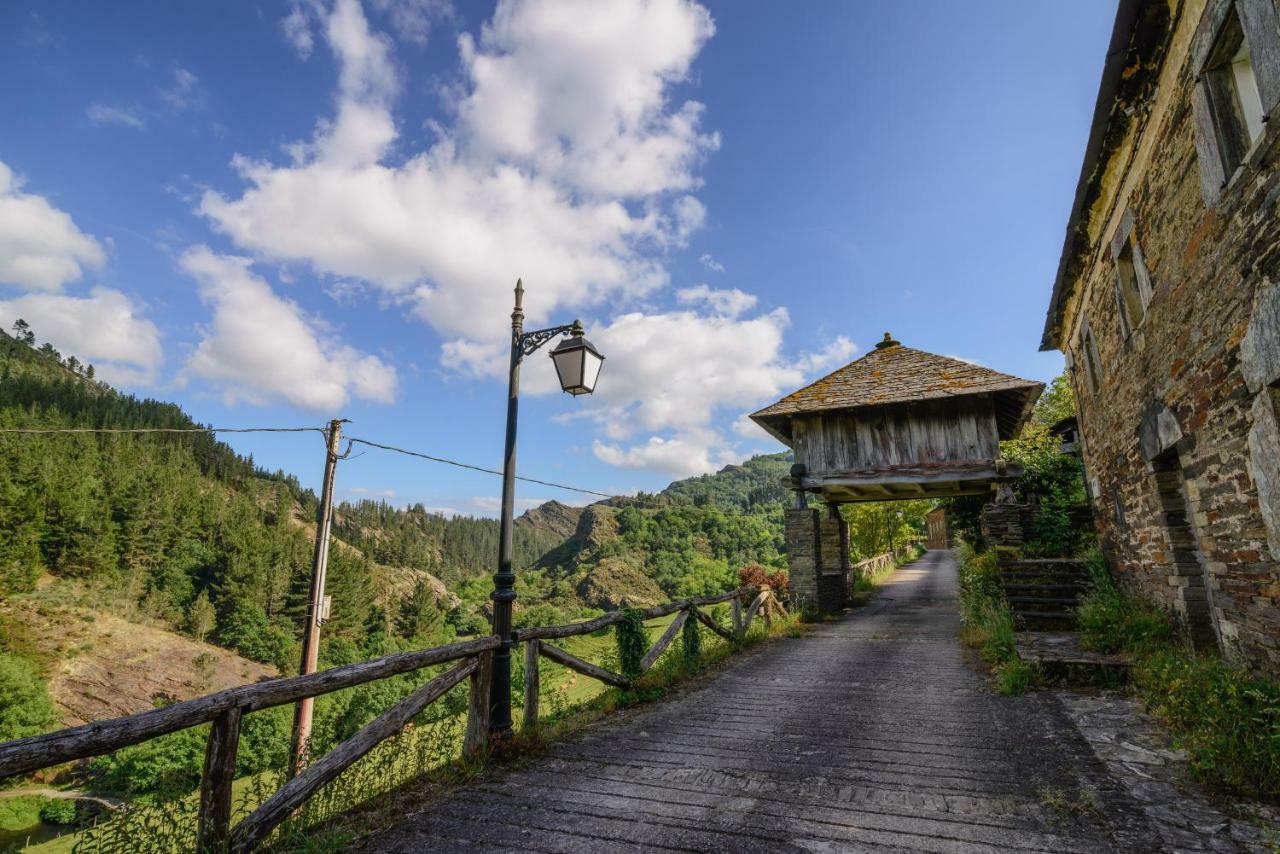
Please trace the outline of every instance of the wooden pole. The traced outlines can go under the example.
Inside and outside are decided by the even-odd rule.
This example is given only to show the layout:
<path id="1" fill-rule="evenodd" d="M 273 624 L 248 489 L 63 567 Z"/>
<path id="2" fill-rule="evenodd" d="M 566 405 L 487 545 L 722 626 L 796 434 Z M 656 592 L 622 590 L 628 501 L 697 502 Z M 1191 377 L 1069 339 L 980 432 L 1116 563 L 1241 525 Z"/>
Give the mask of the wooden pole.
<path id="1" fill-rule="evenodd" d="M 474 757 L 482 755 L 490 743 L 492 724 L 490 716 L 491 710 L 491 698 L 490 694 L 493 683 L 493 668 L 499 649 L 480 653 L 476 658 L 477 665 L 470 675 L 468 718 L 465 731 L 463 751 L 466 756 Z"/>
<path id="2" fill-rule="evenodd" d="M 221 854 L 228 845 L 232 807 L 232 784 L 235 774 L 242 709 L 238 706 L 233 706 L 220 714 L 214 721 L 207 741 L 199 807 L 197 851 L 201 854 Z"/>
<path id="3" fill-rule="evenodd" d="M 540 651 L 541 641 L 534 639 L 525 642 L 524 657 L 524 679 L 525 683 L 524 716 L 524 732 L 531 733 L 538 725 L 540 693 Z"/>
<path id="4" fill-rule="evenodd" d="M 315 673 L 317 666 L 327 569 L 336 465 L 338 461 L 342 419 L 335 419 L 330 422 L 327 433 L 325 470 L 317 522 L 309 600 L 304 628 L 300 675 Z M 299 701 L 295 713 L 291 757 L 291 772 L 298 774 L 306 764 L 314 709 L 314 698 L 308 697 Z"/>

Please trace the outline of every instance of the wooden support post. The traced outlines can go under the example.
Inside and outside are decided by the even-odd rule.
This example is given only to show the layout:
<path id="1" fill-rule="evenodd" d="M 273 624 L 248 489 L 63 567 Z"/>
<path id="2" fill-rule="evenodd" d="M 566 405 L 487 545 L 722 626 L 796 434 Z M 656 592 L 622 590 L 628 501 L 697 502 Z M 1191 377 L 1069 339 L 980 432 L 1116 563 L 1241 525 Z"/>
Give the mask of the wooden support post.
<path id="1" fill-rule="evenodd" d="M 710 616 L 699 609 L 693 607 L 692 612 L 695 618 L 701 622 L 718 635 L 733 643 L 738 643 L 740 639 L 731 632 L 723 627 Z"/>
<path id="2" fill-rule="evenodd" d="M 312 573 L 304 634 L 300 674 L 307 675 L 316 672 L 324 602 L 336 466 L 339 456 L 342 420 L 334 419 L 329 424 L 326 443 L 326 462 L 314 545 Z M 306 764 L 314 709 L 314 697 L 306 697 L 299 701 L 295 710 L 290 769 L 296 775 Z"/>
<path id="3" fill-rule="evenodd" d="M 229 848 L 232 854 L 246 854 L 259 846 L 276 826 L 301 806 L 319 790 L 384 740 L 400 732 L 415 716 L 465 678 L 473 676 L 478 669 L 476 661 L 464 661 L 428 682 L 322 757 L 311 763 L 256 809 L 233 830 Z M 484 652 L 478 658 L 490 657 L 492 652 Z"/>
<path id="4" fill-rule="evenodd" d="M 525 642 L 524 653 L 524 674 L 525 688 L 523 718 L 523 731 L 527 733 L 532 732 L 538 725 L 540 690 L 540 651 L 541 641 L 534 639 Z"/>
<path id="5" fill-rule="evenodd" d="M 744 631 L 742 621 L 742 615 L 741 600 L 739 596 L 735 596 L 731 601 L 732 628 L 735 635 L 741 637 Z"/>
<path id="6" fill-rule="evenodd" d="M 641 662 L 641 670 L 645 671 L 652 667 L 674 638 L 679 633 L 688 617 L 688 610 L 680 612 L 657 641 L 653 645 L 643 658 Z"/>
<path id="7" fill-rule="evenodd" d="M 200 795 L 197 846 L 198 854 L 222 854 L 228 845 L 232 807 L 232 784 L 235 774 L 242 710 L 240 706 L 234 706 L 219 714 L 214 720 L 207 741 Z"/>
<path id="8" fill-rule="evenodd" d="M 632 685 L 626 678 L 604 668 L 585 661 L 552 644 L 544 643 L 540 649 L 541 654 L 545 657 L 572 670 L 618 688 L 629 689 Z"/>
<path id="9" fill-rule="evenodd" d="M 487 651 L 477 656 L 477 666 L 470 676 L 470 690 L 468 718 L 464 744 L 464 753 L 469 756 L 481 755 L 488 747 L 490 731 L 491 715 L 490 695 L 492 680 L 494 656 L 494 651 Z"/>

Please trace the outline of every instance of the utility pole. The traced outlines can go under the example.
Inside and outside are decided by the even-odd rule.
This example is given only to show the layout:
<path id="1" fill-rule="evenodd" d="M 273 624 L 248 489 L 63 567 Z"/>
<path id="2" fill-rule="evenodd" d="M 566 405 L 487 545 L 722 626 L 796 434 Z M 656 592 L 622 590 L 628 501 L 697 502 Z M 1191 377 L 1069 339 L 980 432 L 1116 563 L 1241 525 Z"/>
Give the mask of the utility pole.
<path id="1" fill-rule="evenodd" d="M 314 673 L 317 667 L 321 625 L 327 614 L 324 607 L 334 485 L 343 419 L 334 419 L 329 424 L 326 436 L 326 461 L 317 522 L 310 589 L 304 633 L 300 670 L 301 675 Z M 305 697 L 296 706 L 290 767 L 293 774 L 299 773 L 306 764 L 308 745 L 311 736 L 314 705 L 314 697 Z"/>

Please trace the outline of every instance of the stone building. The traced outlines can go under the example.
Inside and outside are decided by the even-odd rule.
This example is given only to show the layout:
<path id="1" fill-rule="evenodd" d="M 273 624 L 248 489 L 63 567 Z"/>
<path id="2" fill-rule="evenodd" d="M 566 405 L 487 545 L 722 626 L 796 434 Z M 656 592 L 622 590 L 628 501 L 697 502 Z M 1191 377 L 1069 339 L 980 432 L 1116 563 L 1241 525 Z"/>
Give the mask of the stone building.
<path id="1" fill-rule="evenodd" d="M 1273 0 L 1120 0 L 1044 332 L 1043 349 L 1062 349 L 1071 368 L 1079 411 L 1080 443 L 1099 532 L 1113 565 L 1127 584 L 1176 613 L 1192 640 L 1270 673 L 1280 672 L 1280 279 L 1280 15 Z"/>

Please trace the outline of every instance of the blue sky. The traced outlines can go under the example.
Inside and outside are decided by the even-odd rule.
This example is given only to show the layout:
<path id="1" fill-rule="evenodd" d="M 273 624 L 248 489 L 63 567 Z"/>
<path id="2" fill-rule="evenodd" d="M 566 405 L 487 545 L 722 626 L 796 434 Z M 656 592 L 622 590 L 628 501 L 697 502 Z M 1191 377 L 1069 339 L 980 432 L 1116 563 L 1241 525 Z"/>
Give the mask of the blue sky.
<path id="1" fill-rule="evenodd" d="M 688 0 L 466 3 L 443 0 L 284 0 L 278 3 L 4 3 L 0 14 L 0 280 L 0 323 L 23 315 L 39 335 L 134 393 L 178 401 L 200 421 L 221 426 L 312 425 L 341 414 L 350 434 L 493 467 L 500 460 L 511 287 L 523 275 L 531 327 L 581 319 L 608 360 L 592 399 L 559 394 L 544 351 L 528 361 L 521 414 L 520 473 L 612 492 L 651 488 L 777 447 L 742 416 L 866 351 L 887 329 L 906 344 L 1040 380 L 1056 374 L 1062 359 L 1036 350 L 1111 24 L 1115 2 L 1032 3 L 692 2 Z M 493 513 L 498 479 L 371 451 L 341 465 L 338 491 L 469 513 Z M 314 485 L 321 474 L 318 438 L 239 436 L 231 444 Z M 524 503 L 574 495 L 522 485 Z"/>

